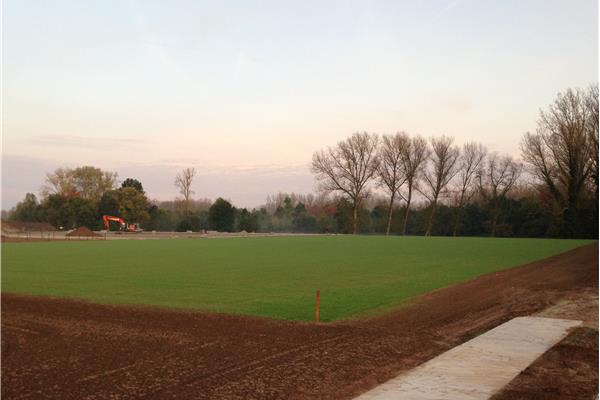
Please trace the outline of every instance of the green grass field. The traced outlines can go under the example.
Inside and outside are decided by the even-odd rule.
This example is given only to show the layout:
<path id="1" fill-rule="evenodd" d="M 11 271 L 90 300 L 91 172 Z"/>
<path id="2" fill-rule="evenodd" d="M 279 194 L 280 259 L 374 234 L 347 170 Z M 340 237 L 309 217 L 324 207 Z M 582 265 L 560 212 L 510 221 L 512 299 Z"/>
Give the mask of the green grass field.
<path id="1" fill-rule="evenodd" d="M 298 320 L 313 320 L 315 289 L 321 289 L 321 321 L 331 321 L 382 310 L 397 305 L 414 296 L 488 273 L 554 255 L 590 242 L 579 240 L 394 237 L 365 236 L 314 236 L 310 237 L 267 237 L 210 239 L 36 243 L 2 244 L 2 292 L 80 298 L 102 303 L 142 304 Z"/>

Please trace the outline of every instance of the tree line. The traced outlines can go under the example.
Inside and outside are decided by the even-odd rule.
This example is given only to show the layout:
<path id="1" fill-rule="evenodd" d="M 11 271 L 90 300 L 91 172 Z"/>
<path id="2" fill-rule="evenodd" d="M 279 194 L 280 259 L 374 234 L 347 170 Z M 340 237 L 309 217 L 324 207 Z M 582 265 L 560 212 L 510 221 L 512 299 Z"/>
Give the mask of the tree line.
<path id="1" fill-rule="evenodd" d="M 92 167 L 60 168 L 47 175 L 40 202 L 31 192 L 3 217 L 14 220 L 47 222 L 68 229 L 81 226 L 102 230 L 101 215 L 116 215 L 130 222 L 139 222 L 145 230 L 187 231 L 308 232 L 438 235 L 561 237 L 598 237 L 598 88 L 596 84 L 586 90 L 569 89 L 559 94 L 547 110 L 541 111 L 536 131 L 524 134 L 521 144 L 521 161 L 510 156 L 491 152 L 479 143 L 469 142 L 460 146 L 449 136 L 427 138 L 402 132 L 380 136 L 364 132 L 354 134 L 335 145 L 314 153 L 311 164 L 320 190 L 315 194 L 281 194 L 269 196 L 264 205 L 251 210 L 236 207 L 225 199 L 193 199 L 192 184 L 196 175 L 195 169 L 188 167 L 175 176 L 174 185 L 181 196 L 171 201 L 149 200 L 140 181 L 131 177 L 118 184 L 117 174 Z"/>
<path id="2" fill-rule="evenodd" d="M 411 137 L 405 132 L 381 136 L 364 132 L 354 134 L 336 146 L 314 153 L 312 167 L 320 184 L 320 189 L 325 192 L 336 192 L 348 200 L 352 207 L 352 233 L 358 233 L 359 223 L 359 213 L 363 202 L 372 194 L 371 189 L 378 188 L 390 199 L 386 209 L 387 221 L 385 233 L 390 234 L 396 201 L 403 202 L 405 206 L 401 234 L 406 234 L 413 199 L 417 193 L 427 202 L 427 212 L 424 235 L 431 236 L 437 211 L 441 204 L 451 205 L 454 209 L 453 235 L 458 235 L 463 209 L 475 195 L 479 195 L 479 202 L 483 202 L 490 211 L 492 220 L 491 235 L 495 235 L 499 202 L 506 197 L 517 182 L 522 172 L 522 165 L 506 155 L 489 154 L 484 146 L 473 142 L 467 143 L 461 148 L 454 144 L 454 139 L 445 136 L 433 137 L 428 141 L 419 136 Z"/>
<path id="3" fill-rule="evenodd" d="M 509 199 L 511 190 L 520 184 L 534 190 L 549 222 L 547 234 L 568 237 L 597 237 L 598 175 L 598 85 L 593 85 L 588 90 L 570 89 L 559 95 L 546 111 L 541 111 L 536 132 L 525 134 L 521 143 L 521 153 L 525 166 L 510 156 L 491 153 L 481 144 L 471 142 L 458 147 L 452 138 L 443 136 L 426 139 L 403 132 L 380 136 L 366 132 L 356 133 L 336 145 L 314 153 L 311 165 L 322 191 L 338 193 L 352 205 L 352 233 L 358 233 L 361 206 L 376 188 L 382 190 L 388 197 L 386 234 L 390 234 L 394 209 L 397 199 L 404 204 L 404 217 L 400 234 L 406 234 L 414 193 L 420 194 L 426 200 L 427 208 L 424 224 L 424 235 L 431 236 L 440 204 L 453 209 L 453 235 L 459 234 L 465 206 L 475 204 L 486 210 L 489 220 L 488 234 L 495 237 L 503 206 Z"/>
<path id="4" fill-rule="evenodd" d="M 218 199 L 214 202 L 207 200 L 195 200 L 190 197 L 193 193 L 191 186 L 195 173 L 194 168 L 188 168 L 177 174 L 174 184 L 182 196 L 172 201 L 149 200 L 142 184 L 138 179 L 128 178 L 118 185 L 117 174 L 91 166 L 85 166 L 74 168 L 59 168 L 46 175 L 45 183 L 41 191 L 41 201 L 32 193 L 27 193 L 24 199 L 8 212 L 3 212 L 3 219 L 28 222 L 47 222 L 60 229 L 71 229 L 82 226 L 97 230 L 104 229 L 102 215 L 118 216 L 130 223 L 139 223 L 145 230 L 157 230 L 180 231 L 212 229 L 222 231 L 232 231 L 236 228 L 235 221 L 236 209 L 226 200 Z M 116 224 L 111 229 L 115 230 L 119 228 Z"/>

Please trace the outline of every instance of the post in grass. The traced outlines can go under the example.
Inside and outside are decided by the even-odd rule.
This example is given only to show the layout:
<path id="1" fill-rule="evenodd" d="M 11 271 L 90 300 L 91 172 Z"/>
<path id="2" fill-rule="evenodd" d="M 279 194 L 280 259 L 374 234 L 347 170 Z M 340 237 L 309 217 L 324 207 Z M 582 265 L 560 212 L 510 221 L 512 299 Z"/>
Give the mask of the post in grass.
<path id="1" fill-rule="evenodd" d="M 316 297 L 315 312 L 315 316 L 316 322 L 319 322 L 319 316 L 320 298 L 320 290 L 317 290 L 316 293 Z"/>

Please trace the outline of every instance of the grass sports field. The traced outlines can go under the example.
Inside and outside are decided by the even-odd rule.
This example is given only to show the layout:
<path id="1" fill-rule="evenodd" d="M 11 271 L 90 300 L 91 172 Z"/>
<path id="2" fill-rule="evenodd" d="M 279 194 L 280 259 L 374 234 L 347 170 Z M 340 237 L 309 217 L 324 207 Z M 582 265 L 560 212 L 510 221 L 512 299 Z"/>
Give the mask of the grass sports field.
<path id="1" fill-rule="evenodd" d="M 321 289 L 321 321 L 332 321 L 384 310 L 417 295 L 492 272 L 554 255 L 588 243 L 583 240 L 408 237 L 354 236 L 302 236 L 177 240 L 131 240 L 2 244 L 2 292 L 79 298 L 101 303 L 120 304 L 141 304 L 260 316 L 294 320 L 314 320 L 315 289 Z"/>

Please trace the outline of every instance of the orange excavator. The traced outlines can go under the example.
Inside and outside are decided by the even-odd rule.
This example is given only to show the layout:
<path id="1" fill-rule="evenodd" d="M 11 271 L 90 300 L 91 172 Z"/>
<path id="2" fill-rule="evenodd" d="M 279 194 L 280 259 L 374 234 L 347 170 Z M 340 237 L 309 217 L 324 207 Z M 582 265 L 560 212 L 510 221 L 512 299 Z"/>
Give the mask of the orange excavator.
<path id="1" fill-rule="evenodd" d="M 143 231 L 138 223 L 133 223 L 129 224 L 121 218 L 107 215 L 103 215 L 102 219 L 103 219 L 105 230 L 109 231 L 110 225 L 110 221 L 119 223 L 119 231 L 124 232 L 139 233 Z"/>

